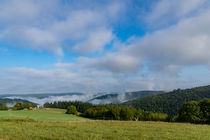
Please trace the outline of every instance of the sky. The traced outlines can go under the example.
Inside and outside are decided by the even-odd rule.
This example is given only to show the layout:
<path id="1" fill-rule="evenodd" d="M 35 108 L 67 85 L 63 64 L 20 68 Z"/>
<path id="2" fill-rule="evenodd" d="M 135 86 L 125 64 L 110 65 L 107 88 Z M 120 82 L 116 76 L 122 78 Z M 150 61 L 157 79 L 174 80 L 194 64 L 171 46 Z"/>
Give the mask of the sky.
<path id="1" fill-rule="evenodd" d="M 143 90 L 171 90 L 179 88 L 188 88 L 210 84 L 210 57 L 209 53 L 210 49 L 210 2 L 207 0 L 43 0 L 0 0 L 0 94 L 16 94 L 77 92 L 89 93 L 102 92 L 123 92 Z"/>

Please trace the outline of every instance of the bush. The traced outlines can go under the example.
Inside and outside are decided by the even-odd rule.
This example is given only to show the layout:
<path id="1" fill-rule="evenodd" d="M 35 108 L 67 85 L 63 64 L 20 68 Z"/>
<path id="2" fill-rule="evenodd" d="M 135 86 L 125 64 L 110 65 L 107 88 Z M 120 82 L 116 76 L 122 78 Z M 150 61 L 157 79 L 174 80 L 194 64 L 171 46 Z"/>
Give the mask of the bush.
<path id="1" fill-rule="evenodd" d="M 149 119 L 152 121 L 167 121 L 169 117 L 168 116 L 167 114 L 159 113 L 153 113 L 151 112 L 149 113 L 150 115 Z M 147 119 L 146 117 L 145 119 Z"/>
<path id="2" fill-rule="evenodd" d="M 77 115 L 78 113 L 78 112 L 75 106 L 71 105 L 73 106 L 69 106 L 67 109 L 67 110 L 66 114 L 70 114 Z"/>
<path id="3" fill-rule="evenodd" d="M 4 105 L 0 105 L 0 110 L 8 110 L 8 107 Z"/>
<path id="4" fill-rule="evenodd" d="M 169 121 L 169 116 L 167 114 L 159 113 L 155 113 L 146 111 L 142 111 L 138 110 L 139 111 L 136 111 L 135 115 L 134 115 L 137 120 L 144 121 Z"/>

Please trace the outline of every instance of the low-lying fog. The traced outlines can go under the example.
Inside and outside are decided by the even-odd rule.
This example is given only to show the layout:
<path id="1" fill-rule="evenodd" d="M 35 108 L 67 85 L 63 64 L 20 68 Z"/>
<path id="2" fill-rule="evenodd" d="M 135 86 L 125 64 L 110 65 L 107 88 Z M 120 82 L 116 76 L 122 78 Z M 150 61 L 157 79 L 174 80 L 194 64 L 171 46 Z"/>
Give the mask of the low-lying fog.
<path id="1" fill-rule="evenodd" d="M 22 99 L 27 100 L 31 102 L 36 103 L 41 106 L 45 103 L 47 102 L 64 101 L 78 101 L 89 102 L 95 104 L 105 104 L 109 103 L 125 101 L 124 94 L 118 94 L 120 95 L 114 98 L 110 97 L 109 97 L 102 99 L 95 99 L 93 98 L 98 97 L 106 94 L 75 94 L 73 95 L 50 95 L 45 97 L 33 96 L 30 97 L 30 95 L 26 96 L 18 95 L 13 95 L 5 97 L 3 98 L 16 99 Z"/>

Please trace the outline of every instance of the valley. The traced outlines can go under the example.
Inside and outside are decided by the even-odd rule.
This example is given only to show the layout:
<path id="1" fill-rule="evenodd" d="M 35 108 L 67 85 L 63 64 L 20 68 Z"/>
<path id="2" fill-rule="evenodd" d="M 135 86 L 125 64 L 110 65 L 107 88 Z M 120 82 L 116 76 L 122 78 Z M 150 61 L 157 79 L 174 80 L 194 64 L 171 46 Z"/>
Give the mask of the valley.
<path id="1" fill-rule="evenodd" d="M 184 123 L 175 123 L 143 121 L 112 121 L 96 120 L 92 120 L 81 118 L 71 115 L 64 114 L 64 111 L 59 109 L 41 109 L 34 111 L 14 111 L 13 116 L 8 110 L 9 114 L 5 114 L 5 112 L 0 112 L 0 115 L 4 114 L 4 119 L 0 118 L 0 139 L 7 140 L 36 140 L 40 139 L 63 140 L 97 140 L 101 139 L 108 140 L 154 140 L 158 139 L 165 140 L 209 140 L 210 136 L 210 125 L 199 125 Z M 22 114 L 18 118 L 18 114 Z"/>

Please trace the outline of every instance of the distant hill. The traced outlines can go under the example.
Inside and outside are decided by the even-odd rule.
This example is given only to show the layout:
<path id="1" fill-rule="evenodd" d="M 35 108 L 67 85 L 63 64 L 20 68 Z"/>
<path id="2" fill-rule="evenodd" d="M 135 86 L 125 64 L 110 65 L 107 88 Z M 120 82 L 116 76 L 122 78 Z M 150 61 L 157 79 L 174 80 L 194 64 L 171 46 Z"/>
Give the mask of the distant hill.
<path id="1" fill-rule="evenodd" d="M 48 93 L 32 94 L 4 94 L 0 95 L 0 98 L 18 99 L 26 100 L 39 105 L 43 105 L 46 102 L 63 101 L 73 100 L 84 99 L 81 97 L 86 96 L 82 93 L 78 93 L 74 92 L 76 93 Z"/>
<path id="2" fill-rule="evenodd" d="M 31 102 L 26 100 L 20 99 L 14 99 L 4 98 L 0 98 L 0 104 L 3 105 L 12 106 L 17 103 L 33 103 Z"/>
<path id="3" fill-rule="evenodd" d="M 128 92 L 119 94 L 117 93 L 106 94 L 95 97 L 87 101 L 89 102 L 99 104 L 113 103 L 115 104 L 120 103 L 131 100 L 138 98 L 140 98 L 153 95 L 156 94 L 162 93 L 164 91 L 138 91 L 134 92 Z"/>
<path id="4" fill-rule="evenodd" d="M 94 99 L 90 99 L 90 101 L 93 100 L 101 100 L 113 98 L 116 98 L 120 95 L 118 94 L 104 94 L 106 95 L 102 95 L 92 98 Z"/>
<path id="5" fill-rule="evenodd" d="M 76 93 L 47 93 L 33 94 L 4 94 L 0 95 L 0 98 L 14 97 L 18 97 L 27 98 L 27 97 L 41 99 L 46 98 L 50 96 L 60 96 L 75 95 L 83 95 L 83 93 L 78 93 L 74 92 Z"/>
<path id="6" fill-rule="evenodd" d="M 138 91 L 134 92 L 118 93 L 115 92 L 107 93 L 79 93 L 75 92 L 65 93 L 50 93 L 32 94 L 4 94 L 0 95 L 0 98 L 6 99 L 4 98 L 13 99 L 20 99 L 25 100 L 42 105 L 47 102 L 64 101 L 78 101 L 89 102 L 95 104 L 108 104 L 112 103 L 113 104 L 117 104 L 131 100 L 138 98 L 139 98 L 156 94 L 163 92 L 161 91 Z"/>
<path id="7" fill-rule="evenodd" d="M 198 87 L 194 88 L 181 90 L 181 89 L 170 91 L 172 92 L 163 93 L 155 95 L 145 97 L 122 103 L 122 105 L 123 105 L 136 108 L 137 109 L 139 109 L 149 111 L 164 113 L 166 113 L 173 116 L 177 114 L 183 104 L 183 103 L 194 100 L 194 101 L 198 101 L 207 98 L 205 99 L 209 98 L 210 100 L 210 86 L 201 86 L 203 87 Z"/>

